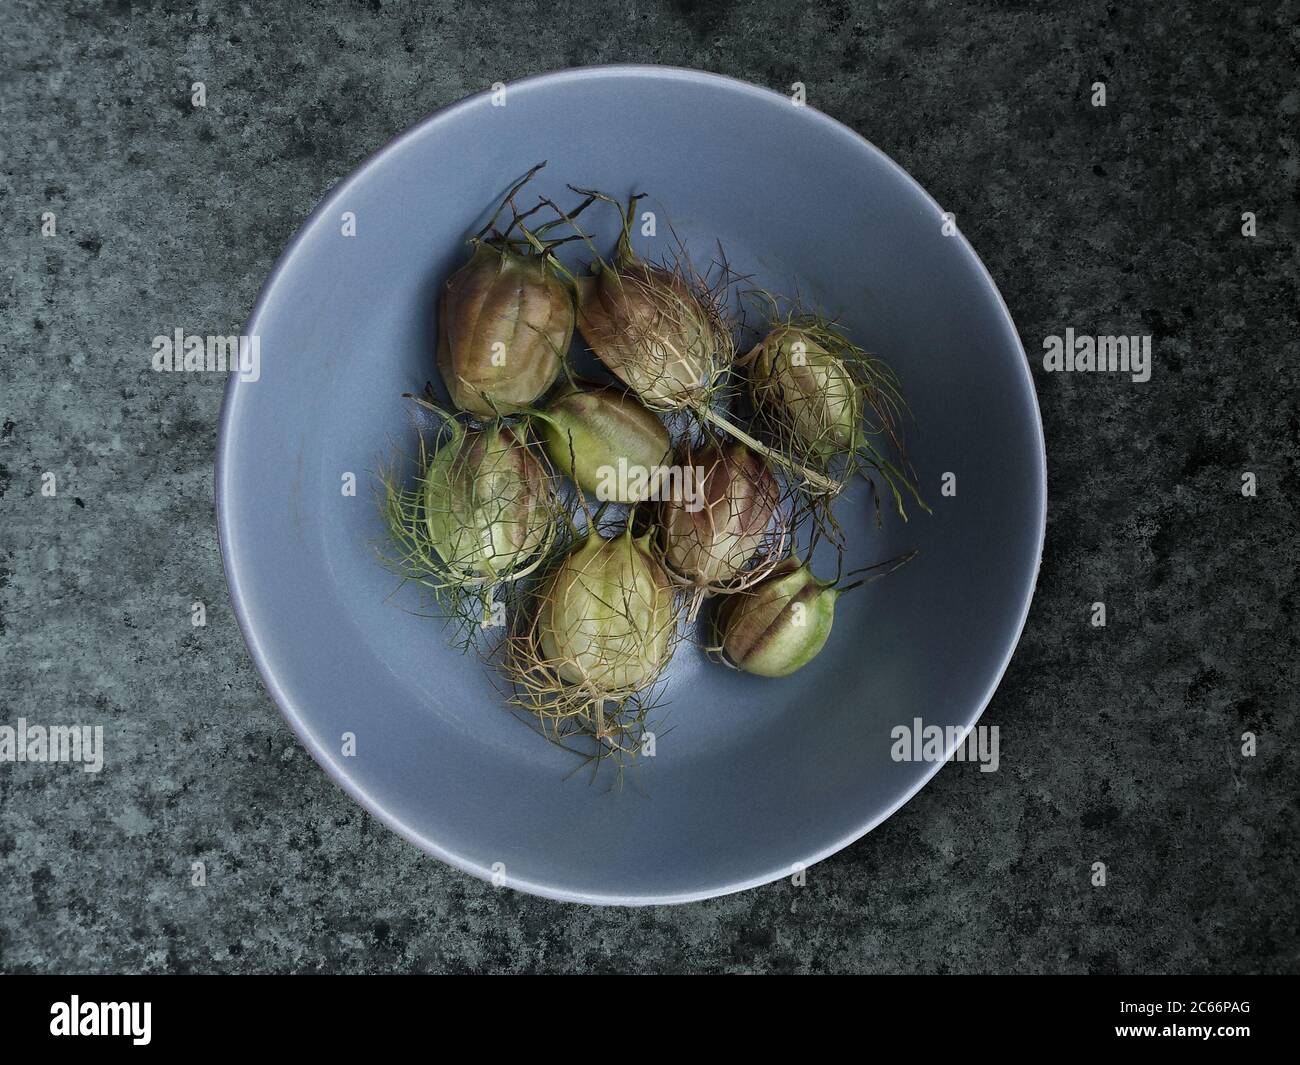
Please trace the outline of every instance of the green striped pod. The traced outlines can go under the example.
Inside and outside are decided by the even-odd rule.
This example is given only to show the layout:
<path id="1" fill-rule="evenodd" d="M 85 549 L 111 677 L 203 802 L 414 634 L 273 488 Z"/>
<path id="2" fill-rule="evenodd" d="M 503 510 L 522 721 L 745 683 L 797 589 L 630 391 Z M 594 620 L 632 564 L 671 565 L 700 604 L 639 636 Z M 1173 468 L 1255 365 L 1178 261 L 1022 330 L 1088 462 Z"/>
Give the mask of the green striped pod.
<path id="1" fill-rule="evenodd" d="M 820 581 L 796 558 L 790 558 L 778 565 L 769 576 L 751 589 L 728 596 L 722 603 L 716 621 L 719 642 L 726 659 L 739 670 L 767 677 L 787 676 L 803 667 L 819 653 L 825 644 L 832 628 L 835 605 L 840 593 L 832 584 Z"/>

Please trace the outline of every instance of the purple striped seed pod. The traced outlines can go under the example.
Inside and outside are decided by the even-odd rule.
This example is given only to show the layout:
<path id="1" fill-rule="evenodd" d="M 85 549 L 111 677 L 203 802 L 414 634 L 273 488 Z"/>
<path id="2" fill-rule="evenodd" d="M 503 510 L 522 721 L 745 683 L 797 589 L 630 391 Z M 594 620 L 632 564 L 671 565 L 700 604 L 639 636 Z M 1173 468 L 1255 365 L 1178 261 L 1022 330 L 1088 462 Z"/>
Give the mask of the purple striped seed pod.
<path id="1" fill-rule="evenodd" d="M 716 618 L 718 641 L 727 660 L 739 670 L 767 677 L 779 677 L 791 674 L 810 662 L 825 645 L 833 624 L 835 605 L 841 592 L 832 585 L 818 580 L 804 564 L 792 557 L 776 567 L 770 576 L 752 588 L 724 598 Z"/>
<path id="2" fill-rule="evenodd" d="M 570 345 L 576 320 L 571 292 L 543 254 L 527 254 L 480 242 L 468 263 L 449 278 L 441 294 L 437 364 L 455 407 L 480 417 L 509 413 L 529 405 L 549 389 L 559 373 L 562 358 Z"/>

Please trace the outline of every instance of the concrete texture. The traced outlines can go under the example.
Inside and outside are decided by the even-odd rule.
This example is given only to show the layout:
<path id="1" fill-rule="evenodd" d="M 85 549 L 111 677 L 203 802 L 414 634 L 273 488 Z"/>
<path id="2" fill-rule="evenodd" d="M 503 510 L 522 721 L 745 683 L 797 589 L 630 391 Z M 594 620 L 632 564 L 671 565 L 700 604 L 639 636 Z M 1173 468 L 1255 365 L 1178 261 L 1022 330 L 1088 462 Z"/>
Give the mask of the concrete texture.
<path id="1" fill-rule="evenodd" d="M 277 4 L 8 2 L 0 42 L 0 271 L 0 722 L 102 723 L 109 762 L 97 776 L 62 765 L 0 764 L 0 971 L 781 971 L 1276 972 L 1300 969 L 1296 652 L 1300 410 L 1297 11 L 1295 5 L 1135 5 L 1078 0 L 1042 4 L 625 2 L 618 16 L 578 3 Z M 812 103 L 886 149 L 952 212 L 1001 287 L 1033 360 L 1049 445 L 1051 514 L 1039 590 L 1019 652 L 984 721 L 1002 727 L 1001 771 L 953 764 L 876 833 L 789 883 L 688 907 L 629 911 L 572 908 L 493 889 L 430 860 L 360 812 L 297 745 L 254 673 L 229 607 L 214 534 L 212 460 L 223 381 L 214 375 L 154 375 L 149 338 L 179 327 L 198 334 L 237 332 L 277 254 L 318 199 L 365 156 L 426 113 L 492 83 L 560 67 L 618 60 L 702 67 L 780 89 L 802 80 Z M 1153 335 L 1153 380 L 1042 372 L 1042 339 L 1072 326 L 1080 333 Z M 207 108 L 190 107 L 190 82 L 206 82 Z M 1242 212 L 1257 213 L 1258 237 L 1241 236 Z M 1107 627 L 1088 624 L 1096 600 L 1107 602 Z M 193 601 L 207 603 L 207 627 L 191 626 Z M 1090 105 L 1094 81 L 1107 83 L 1107 107 Z M 41 237 L 43 211 L 57 214 L 57 235 Z M 1108 865 L 1106 887 L 1089 883 L 1095 861 Z M 1258 734 L 1257 756 L 1240 754 L 1245 731 Z M 1258 476 L 1257 497 L 1240 494 L 1245 471 Z M 56 474 L 57 496 L 41 496 L 43 472 Z M 194 861 L 206 863 L 207 886 L 192 886 Z"/>

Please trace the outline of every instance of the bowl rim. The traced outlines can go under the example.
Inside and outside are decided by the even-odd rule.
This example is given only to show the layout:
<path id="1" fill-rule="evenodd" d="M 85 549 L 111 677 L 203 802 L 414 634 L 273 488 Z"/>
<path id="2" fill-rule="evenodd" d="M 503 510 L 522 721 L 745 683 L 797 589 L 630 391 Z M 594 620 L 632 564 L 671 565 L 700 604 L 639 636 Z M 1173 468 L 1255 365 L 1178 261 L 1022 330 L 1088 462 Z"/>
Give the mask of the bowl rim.
<path id="1" fill-rule="evenodd" d="M 237 404 L 238 375 L 230 374 L 223 395 L 214 468 L 214 495 L 221 560 L 236 620 L 262 682 L 296 737 L 339 788 L 395 833 L 428 854 L 457 869 L 488 882 L 557 901 L 603 906 L 676 905 L 729 895 L 774 882 L 790 874 L 791 864 L 784 860 L 777 868 L 741 880 L 720 882 L 700 889 L 666 894 L 619 894 L 583 891 L 499 874 L 445 847 L 374 800 L 310 734 L 304 713 L 280 684 L 262 642 L 249 620 L 239 566 L 231 553 L 231 513 L 224 500 L 232 487 L 231 439 Z M 1034 567 L 1023 591 L 1020 615 L 996 673 L 966 727 L 973 728 L 987 708 L 1003 678 L 1023 634 L 1041 566 L 1047 516 L 1047 472 L 1045 434 L 1029 362 L 1009 310 L 988 269 L 958 227 L 954 234 L 1001 314 L 1009 336 L 1020 355 L 1020 384 L 1032 410 L 1039 478 L 1033 489 L 1038 516 Z M 320 218 L 331 213 L 355 183 L 398 147 L 480 105 L 493 94 L 491 87 L 433 111 L 371 152 L 328 192 L 296 230 L 265 279 L 244 327 L 244 335 L 253 335 L 281 277 Z M 559 69 L 507 82 L 507 89 L 611 77 L 661 79 L 711 86 L 789 105 L 790 98 L 769 88 L 713 72 L 667 65 L 641 64 L 608 64 Z M 926 786 L 954 751 L 946 746 L 944 759 L 930 763 L 917 781 L 897 801 L 845 835 L 817 849 L 801 863 L 806 869 L 854 843 L 892 816 Z M 943 209 L 905 169 L 855 130 L 809 105 L 802 105 L 812 121 L 819 123 L 830 133 L 846 139 L 900 177 L 942 216 Z"/>

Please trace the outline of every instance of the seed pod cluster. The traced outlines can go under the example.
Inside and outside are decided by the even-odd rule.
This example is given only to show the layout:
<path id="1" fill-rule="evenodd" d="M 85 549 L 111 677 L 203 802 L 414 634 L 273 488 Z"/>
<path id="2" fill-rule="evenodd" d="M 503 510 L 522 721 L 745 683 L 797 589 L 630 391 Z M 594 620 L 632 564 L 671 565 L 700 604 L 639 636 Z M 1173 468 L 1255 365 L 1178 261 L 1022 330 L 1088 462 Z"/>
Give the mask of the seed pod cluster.
<path id="1" fill-rule="evenodd" d="M 719 643 L 725 658 L 739 670 L 767 677 L 784 677 L 803 667 L 821 651 L 830 634 L 839 592 L 832 584 L 817 580 L 807 565 L 793 557 L 781 563 L 760 585 L 725 600 L 716 618 Z"/>
<path id="2" fill-rule="evenodd" d="M 598 755 L 634 755 L 669 662 L 705 598 L 716 597 L 710 651 L 737 670 L 763 677 L 784 677 L 806 666 L 828 642 L 838 598 L 853 585 L 821 580 L 792 551 L 804 516 L 815 518 L 809 549 L 824 535 L 843 553 L 829 505 L 851 474 L 882 474 L 902 513 L 902 490 L 909 489 L 896 426 L 903 401 L 893 372 L 823 319 L 811 315 L 767 316 L 770 326 L 744 359 L 736 360 L 725 269 L 720 294 L 680 258 L 665 265 L 636 255 L 630 236 L 637 195 L 623 208 L 603 193 L 579 190 L 584 202 L 566 214 L 547 199 L 522 212 L 514 201 L 537 167 L 509 190 L 491 221 L 471 241 L 471 258 L 448 279 L 440 293 L 436 363 L 454 411 L 422 398 L 443 422 L 443 441 L 430 453 L 422 449 L 414 488 L 386 476 L 382 503 L 400 574 L 432 588 L 448 613 L 501 629 L 498 640 L 467 639 L 506 674 L 509 703 L 526 712 L 554 740 L 587 737 Z M 603 258 L 575 219 L 595 201 L 619 206 L 621 229 L 613 254 Z M 614 379 L 609 384 L 578 378 L 568 356 L 575 332 Z M 557 249 L 580 239 L 595 253 L 583 269 L 562 264 Z M 750 420 L 733 421 L 722 399 L 745 391 L 751 406 Z M 537 224 L 547 206 L 555 217 Z"/>

